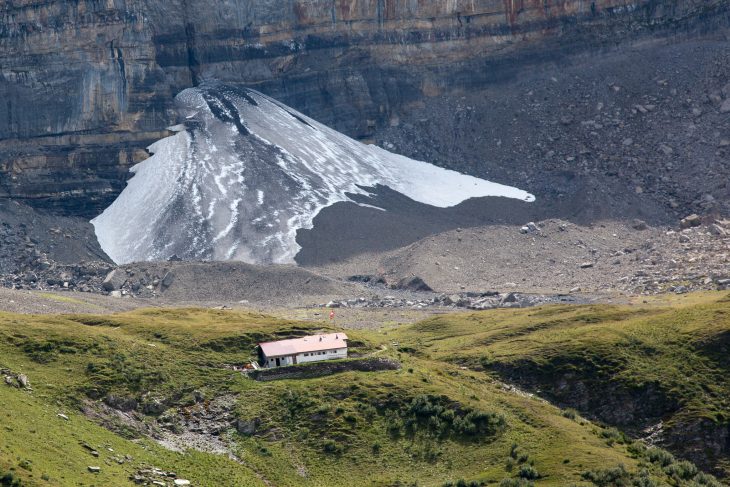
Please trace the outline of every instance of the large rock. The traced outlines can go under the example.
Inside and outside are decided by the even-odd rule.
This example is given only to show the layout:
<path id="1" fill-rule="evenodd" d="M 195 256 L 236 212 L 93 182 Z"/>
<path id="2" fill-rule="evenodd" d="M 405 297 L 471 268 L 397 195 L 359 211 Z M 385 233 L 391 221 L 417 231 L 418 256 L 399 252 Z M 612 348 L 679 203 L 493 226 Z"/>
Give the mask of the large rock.
<path id="1" fill-rule="evenodd" d="M 432 289 L 421 277 L 417 276 L 410 277 L 406 277 L 400 280 L 395 287 L 399 289 L 414 291 L 430 292 Z"/>
<path id="2" fill-rule="evenodd" d="M 680 220 L 680 227 L 684 229 L 692 227 L 696 227 L 701 225 L 701 218 L 696 214 L 692 214 Z"/>
<path id="3" fill-rule="evenodd" d="M 126 273 L 123 269 L 118 268 L 113 270 L 109 272 L 102 283 L 102 286 L 105 291 L 111 292 L 120 289 L 124 284 L 127 278 Z"/>
<path id="4" fill-rule="evenodd" d="M 259 418 L 255 418 L 251 420 L 245 420 L 239 418 L 236 422 L 235 426 L 238 432 L 244 435 L 250 436 L 254 434 L 262 422 Z"/>

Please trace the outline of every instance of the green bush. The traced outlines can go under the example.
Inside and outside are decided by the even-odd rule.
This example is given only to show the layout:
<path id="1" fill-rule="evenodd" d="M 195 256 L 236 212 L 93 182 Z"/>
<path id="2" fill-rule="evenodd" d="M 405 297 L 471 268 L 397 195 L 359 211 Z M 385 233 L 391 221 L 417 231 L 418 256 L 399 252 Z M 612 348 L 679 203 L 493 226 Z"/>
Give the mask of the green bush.
<path id="1" fill-rule="evenodd" d="M 577 416 L 577 412 L 573 409 L 567 409 L 562 411 L 562 415 L 566 418 L 573 420 L 575 420 Z"/>
<path id="2" fill-rule="evenodd" d="M 639 474 L 632 479 L 631 487 L 660 487 L 658 483 L 651 478 L 648 470 L 643 469 Z"/>
<path id="3" fill-rule="evenodd" d="M 518 473 L 519 477 L 528 480 L 535 480 L 541 477 L 538 472 L 532 465 L 522 465 Z"/>
<path id="4" fill-rule="evenodd" d="M 675 459 L 673 455 L 665 450 L 655 447 L 651 447 L 646 452 L 646 456 L 651 462 L 659 465 L 663 467 L 666 467 L 673 463 L 674 463 Z"/>
<path id="5" fill-rule="evenodd" d="M 466 407 L 462 407 L 445 396 L 419 395 L 411 400 L 407 407 L 400 412 L 400 418 L 407 433 L 411 435 L 421 432 L 430 436 L 445 437 L 451 435 L 472 438 L 495 436 L 506 428 L 506 422 L 501 415 L 481 411 Z M 386 416 L 386 420 L 389 430 L 392 432 L 398 424 L 393 418 Z"/>
<path id="6" fill-rule="evenodd" d="M 23 487 L 24 483 L 17 477 L 11 472 L 4 473 L 0 470 L 0 486 L 7 487 Z"/>
<path id="7" fill-rule="evenodd" d="M 631 487 L 631 476 L 622 464 L 613 468 L 596 470 L 583 472 L 581 475 L 583 479 L 591 482 L 598 487 Z"/>
<path id="8" fill-rule="evenodd" d="M 323 451 L 327 453 L 334 454 L 338 454 L 342 452 L 342 447 L 335 441 L 331 439 L 323 441 Z"/>
<path id="9" fill-rule="evenodd" d="M 476 481 L 471 481 L 467 482 L 467 481 L 463 479 L 460 479 L 455 482 L 449 481 L 448 481 L 443 484 L 443 487 L 480 487 L 480 483 Z"/>
<path id="10" fill-rule="evenodd" d="M 698 471 L 697 467 L 693 463 L 686 461 L 680 461 L 669 465 L 664 469 L 665 473 L 671 477 L 678 478 L 682 480 L 688 480 L 692 479 L 697 475 Z"/>
<path id="11" fill-rule="evenodd" d="M 520 479 L 505 478 L 499 483 L 499 487 L 534 487 L 534 483 L 525 479 L 519 478 Z"/>
<path id="12" fill-rule="evenodd" d="M 696 475 L 694 479 L 694 483 L 698 485 L 710 487 L 723 487 L 721 483 L 713 476 L 702 472 L 701 472 Z"/>
<path id="13" fill-rule="evenodd" d="M 510 457 L 515 460 L 519 464 L 526 463 L 529 459 L 529 455 L 517 444 L 513 443 L 510 450 Z"/>
<path id="14" fill-rule="evenodd" d="M 610 427 L 602 430 L 600 434 L 601 437 L 606 439 L 609 446 L 615 443 L 625 443 L 626 441 L 624 434 L 614 427 Z"/>

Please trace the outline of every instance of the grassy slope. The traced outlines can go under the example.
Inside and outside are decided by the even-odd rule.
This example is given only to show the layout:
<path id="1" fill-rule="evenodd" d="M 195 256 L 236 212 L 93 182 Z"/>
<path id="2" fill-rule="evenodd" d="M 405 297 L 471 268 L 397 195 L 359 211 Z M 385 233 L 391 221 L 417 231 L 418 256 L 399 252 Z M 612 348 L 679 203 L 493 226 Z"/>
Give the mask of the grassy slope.
<path id="1" fill-rule="evenodd" d="M 662 414 L 661 407 L 671 404 L 662 416 L 666 428 L 678 427 L 693 421 L 703 421 L 725 427 L 730 420 L 730 299 L 727 293 L 705 293 L 661 298 L 648 304 L 620 306 L 552 306 L 519 311 L 500 310 L 490 313 L 471 313 L 438 317 L 404 328 L 397 332 L 402 347 L 411 347 L 433 360 L 464 364 L 477 368 L 495 371 L 502 376 L 516 378 L 548 395 L 570 403 L 571 383 L 582 381 L 599 400 L 610 404 L 610 399 L 600 395 L 622 390 L 629 398 L 634 390 L 638 397 L 651 386 L 660 405 L 643 404 L 646 409 L 653 405 Z M 727 458 L 713 460 L 729 472 Z"/>
<path id="2" fill-rule="evenodd" d="M 323 324 L 288 322 L 253 313 L 206 310 L 144 310 L 104 317 L 0 315 L 0 366 L 29 375 L 33 393 L 0 385 L 0 469 L 13 469 L 20 477 L 40 485 L 124 485 L 135 470 L 147 464 L 174 471 L 200 485 L 260 485 L 265 481 L 275 485 L 393 485 L 398 481 L 440 486 L 446 480 L 461 478 L 497 482 L 518 472 L 504 469 L 513 443 L 518 443 L 543 477 L 537 485 L 586 485 L 579 476 L 584 470 L 622 464 L 635 471 L 638 462 L 627 454 L 625 445 L 607 442 L 600 429 L 588 422 L 568 419 L 556 408 L 540 400 L 512 392 L 484 373 L 460 369 L 452 357 L 481 358 L 486 352 L 492 361 L 539 355 L 540 350 L 561 350 L 571 343 L 588 343 L 570 328 L 585 328 L 585 313 L 617 313 L 597 308 L 546 308 L 534 310 L 504 311 L 435 318 L 408 328 L 384 332 L 348 331 L 356 350 L 366 354 L 386 345 L 383 355 L 400 355 L 403 370 L 375 373 L 347 373 L 329 377 L 298 381 L 254 382 L 222 366 L 248 359 L 257 341 L 301 334 L 322 328 Z M 259 431 L 251 437 L 227 432 L 240 463 L 218 455 L 191 452 L 173 453 L 146 439 L 131 441 L 100 427 L 74 410 L 92 399 L 111 395 L 134 398 L 142 403 L 147 392 L 166 400 L 171 407 L 185 409 L 196 389 L 210 398 L 229 393 L 238 397 L 234 414 L 244 420 L 259 419 Z M 502 415 L 508 427 L 497 435 L 468 438 L 454 434 L 437 439 L 425 428 L 393 434 L 389 429 L 394 411 L 403 411 L 417 394 L 446 395 L 456 412 L 468 408 Z M 542 336 L 526 322 L 561 321 L 552 340 Z M 395 353 L 393 339 L 418 350 L 415 354 Z M 86 442 L 100 450 L 101 459 L 92 458 L 80 443 Z M 118 466 L 111 456 L 130 454 L 134 459 Z M 95 475 L 86 472 L 87 465 L 100 465 L 103 473 Z M 69 423 L 55 416 L 60 411 L 71 415 Z M 709 337 L 702 325 L 702 339 Z"/>

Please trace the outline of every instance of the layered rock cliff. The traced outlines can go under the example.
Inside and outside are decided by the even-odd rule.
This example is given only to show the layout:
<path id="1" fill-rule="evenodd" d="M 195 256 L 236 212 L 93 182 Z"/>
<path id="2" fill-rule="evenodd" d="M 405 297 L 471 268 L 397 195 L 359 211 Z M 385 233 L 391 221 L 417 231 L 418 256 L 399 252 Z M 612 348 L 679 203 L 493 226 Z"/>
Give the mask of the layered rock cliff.
<path id="1" fill-rule="evenodd" d="M 57 208 L 67 213 L 92 217 L 109 204 L 123 187 L 130 166 L 148 156 L 143 148 L 167 133 L 164 128 L 174 123 L 173 96 L 183 89 L 211 79 L 252 86 L 354 137 L 373 137 L 380 127 L 396 125 L 399 112 L 437 96 L 477 90 L 514 75 L 514 68 L 580 51 L 595 52 L 623 41 L 667 35 L 682 36 L 729 25 L 727 0 L 441 0 L 240 0 L 211 2 L 198 0 L 9 0 L 0 5 L 0 196 L 27 200 L 37 206 Z"/>

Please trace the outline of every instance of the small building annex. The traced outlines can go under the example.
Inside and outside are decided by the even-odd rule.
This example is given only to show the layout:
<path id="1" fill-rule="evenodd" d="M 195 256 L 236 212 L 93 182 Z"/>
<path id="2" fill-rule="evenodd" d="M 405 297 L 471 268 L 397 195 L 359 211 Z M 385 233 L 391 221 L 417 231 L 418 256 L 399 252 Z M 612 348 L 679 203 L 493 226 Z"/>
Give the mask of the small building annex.
<path id="1" fill-rule="evenodd" d="M 308 336 L 300 338 L 269 342 L 259 343 L 261 358 L 264 367 L 271 368 L 324 360 L 347 358 L 348 347 L 347 343 L 348 337 L 343 333 L 324 334 Z"/>

